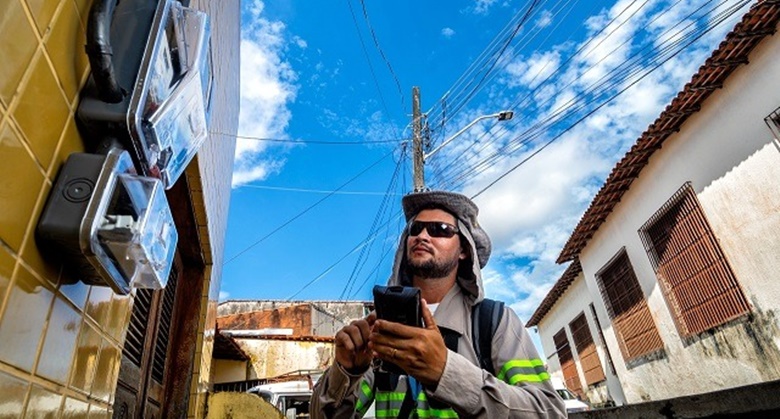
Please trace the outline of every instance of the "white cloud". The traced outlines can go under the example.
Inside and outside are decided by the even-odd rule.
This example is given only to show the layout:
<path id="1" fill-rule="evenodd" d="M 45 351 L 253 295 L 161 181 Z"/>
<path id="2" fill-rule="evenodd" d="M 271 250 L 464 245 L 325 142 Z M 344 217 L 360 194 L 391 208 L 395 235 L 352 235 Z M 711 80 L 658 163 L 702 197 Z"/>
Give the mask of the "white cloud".
<path id="1" fill-rule="evenodd" d="M 308 47 L 308 43 L 303 39 L 297 35 L 292 37 L 292 41 L 300 48 L 302 49 L 306 49 Z"/>
<path id="2" fill-rule="evenodd" d="M 561 54 L 557 51 L 549 51 L 544 53 L 534 52 L 530 58 L 524 60 L 522 57 L 510 63 L 506 69 L 511 77 L 508 83 L 511 87 L 516 87 L 522 85 L 533 88 L 543 81 L 557 70 L 560 66 Z"/>
<path id="3" fill-rule="evenodd" d="M 548 10 L 543 10 L 540 14 L 538 19 L 537 20 L 535 25 L 539 28 L 545 28 L 549 26 L 552 22 L 553 13 Z"/>
<path id="4" fill-rule="evenodd" d="M 291 117 L 288 105 L 295 100 L 297 76 L 289 63 L 282 58 L 286 44 L 284 35 L 285 27 L 283 23 L 270 21 L 261 16 L 265 5 L 260 1 L 255 1 L 246 7 L 251 16 L 250 23 L 245 25 L 242 30 L 241 51 L 241 89 L 239 123 L 239 135 L 263 138 L 286 138 L 285 132 Z M 233 187 L 255 180 L 262 180 L 271 173 L 280 170 L 283 160 L 269 156 L 269 142 L 244 139 L 237 139 L 233 180 Z M 300 39 L 298 45 L 306 42 Z"/>
<path id="5" fill-rule="evenodd" d="M 491 6 L 495 4 L 498 0 L 476 0 L 474 7 L 474 13 L 479 14 L 487 14 Z"/>
<path id="6" fill-rule="evenodd" d="M 455 34 L 456 33 L 452 28 L 446 27 L 441 30 L 441 34 L 444 38 L 448 39 L 452 38 Z"/>
<path id="7" fill-rule="evenodd" d="M 230 295 L 230 293 L 226 291 L 220 290 L 219 293 L 218 299 L 220 302 L 224 301 L 228 299 Z"/>

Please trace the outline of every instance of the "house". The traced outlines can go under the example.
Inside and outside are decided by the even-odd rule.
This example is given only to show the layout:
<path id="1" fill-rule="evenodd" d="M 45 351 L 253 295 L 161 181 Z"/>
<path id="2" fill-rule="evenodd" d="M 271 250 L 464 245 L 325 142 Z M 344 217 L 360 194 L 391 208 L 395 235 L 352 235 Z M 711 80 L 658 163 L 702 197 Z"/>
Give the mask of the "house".
<path id="1" fill-rule="evenodd" d="M 164 290 L 137 289 L 125 296 L 103 285 L 91 285 L 67 273 L 35 244 L 35 228 L 59 171 L 68 156 L 85 150 L 87 139 L 76 123 L 79 93 L 90 75 L 85 51 L 86 23 L 92 1 L 52 0 L 36 3 L 13 0 L 3 2 L 0 54 L 3 58 L 0 80 L 0 192 L 0 386 L 0 409 L 6 417 L 204 417 L 207 393 L 210 382 L 217 299 L 220 281 L 235 142 L 222 136 L 207 139 L 179 179 L 166 193 L 178 236 L 173 268 Z M 210 126 L 213 131 L 235 133 L 238 125 L 239 1 L 190 1 L 190 7 L 207 11 L 211 24 L 211 44 L 214 72 Z"/>
<path id="2" fill-rule="evenodd" d="M 780 317 L 780 139 L 780 89 L 776 80 L 780 70 L 780 38 L 774 36 L 780 19 L 780 3 L 760 0 L 752 7 L 686 85 L 616 165 L 562 249 L 557 262 L 570 264 L 526 324 L 537 328 L 552 374 L 564 380 L 569 387 L 597 403 L 612 401 L 618 405 L 665 400 L 754 386 L 780 381 Z"/>
<path id="3" fill-rule="evenodd" d="M 237 374 L 227 374 L 228 363 L 223 362 L 215 363 L 214 384 L 220 388 L 233 388 L 225 382 L 245 381 L 257 384 L 266 379 L 300 371 L 322 371 L 333 363 L 334 355 L 334 337 L 338 330 L 356 319 L 364 317 L 372 310 L 373 302 L 363 301 L 290 301 L 268 300 L 229 300 L 219 304 L 217 321 L 220 334 L 229 336 L 248 357 L 246 377 L 240 380 L 227 380 L 228 376 L 234 378 Z"/>

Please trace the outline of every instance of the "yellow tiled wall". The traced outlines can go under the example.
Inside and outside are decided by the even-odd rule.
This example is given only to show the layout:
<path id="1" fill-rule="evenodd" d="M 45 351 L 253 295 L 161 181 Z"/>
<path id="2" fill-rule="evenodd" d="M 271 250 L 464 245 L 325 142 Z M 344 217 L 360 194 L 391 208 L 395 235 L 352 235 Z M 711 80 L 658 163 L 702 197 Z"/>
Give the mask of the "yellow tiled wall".
<path id="1" fill-rule="evenodd" d="M 46 417 L 79 418 L 110 417 L 123 340 L 132 302 L 131 297 L 115 296 L 108 288 L 88 286 L 62 274 L 60 267 L 45 262 L 35 246 L 34 229 L 59 167 L 71 152 L 83 151 L 82 141 L 73 122 L 78 92 L 87 75 L 88 65 L 83 46 L 85 41 L 85 20 L 91 0 L 3 0 L 0 16 L 0 395 L 1 417 Z"/>

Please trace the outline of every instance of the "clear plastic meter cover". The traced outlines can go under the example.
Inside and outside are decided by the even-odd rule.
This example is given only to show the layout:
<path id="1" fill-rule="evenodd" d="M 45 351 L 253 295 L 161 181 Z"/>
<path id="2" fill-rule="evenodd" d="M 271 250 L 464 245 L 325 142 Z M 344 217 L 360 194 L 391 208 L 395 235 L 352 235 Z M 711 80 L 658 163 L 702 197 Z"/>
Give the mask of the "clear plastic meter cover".
<path id="1" fill-rule="evenodd" d="M 105 213 L 98 222 L 97 234 L 92 237 L 93 246 L 99 245 L 130 286 L 137 288 L 163 288 L 166 284 L 173 260 L 178 237 L 162 183 L 157 179 L 129 174 L 117 174 L 109 187 L 111 192 L 106 195 Z"/>
<path id="2" fill-rule="evenodd" d="M 163 24 L 154 36 L 151 60 L 145 64 L 146 77 L 144 102 L 138 105 L 142 129 L 137 130 L 146 146 L 141 148 L 151 175 L 161 179 L 166 189 L 171 187 L 181 174 L 208 136 L 208 124 L 213 80 L 210 44 L 210 29 L 208 16 L 204 13 L 187 8 L 169 0 L 170 5 Z"/>

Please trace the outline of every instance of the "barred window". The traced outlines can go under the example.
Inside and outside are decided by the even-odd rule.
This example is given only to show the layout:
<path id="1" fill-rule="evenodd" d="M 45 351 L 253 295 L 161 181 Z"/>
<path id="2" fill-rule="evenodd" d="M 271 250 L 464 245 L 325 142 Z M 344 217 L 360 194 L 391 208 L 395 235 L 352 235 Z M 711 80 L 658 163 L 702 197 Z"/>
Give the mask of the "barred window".
<path id="1" fill-rule="evenodd" d="M 614 328 L 620 348 L 626 362 L 651 353 L 663 348 L 663 344 L 646 302 L 644 296 L 625 249 L 621 249 L 596 275 L 600 290 Z"/>
<path id="2" fill-rule="evenodd" d="M 665 296 L 673 314 L 680 335 L 685 338 L 690 337 L 728 322 L 748 313 L 751 309 L 712 231 L 690 183 L 686 183 L 655 213 L 639 231 Z"/>
<path id="3" fill-rule="evenodd" d="M 584 311 L 572 321 L 569 325 L 574 343 L 580 360 L 580 364 L 584 374 L 586 385 L 591 385 L 605 380 L 605 375 L 590 331 Z"/>
<path id="4" fill-rule="evenodd" d="M 562 329 L 552 337 L 555 344 L 557 353 L 564 377 L 565 384 L 568 389 L 584 398 L 584 394 L 575 362 L 574 361 L 570 345 L 564 329 Z"/>

